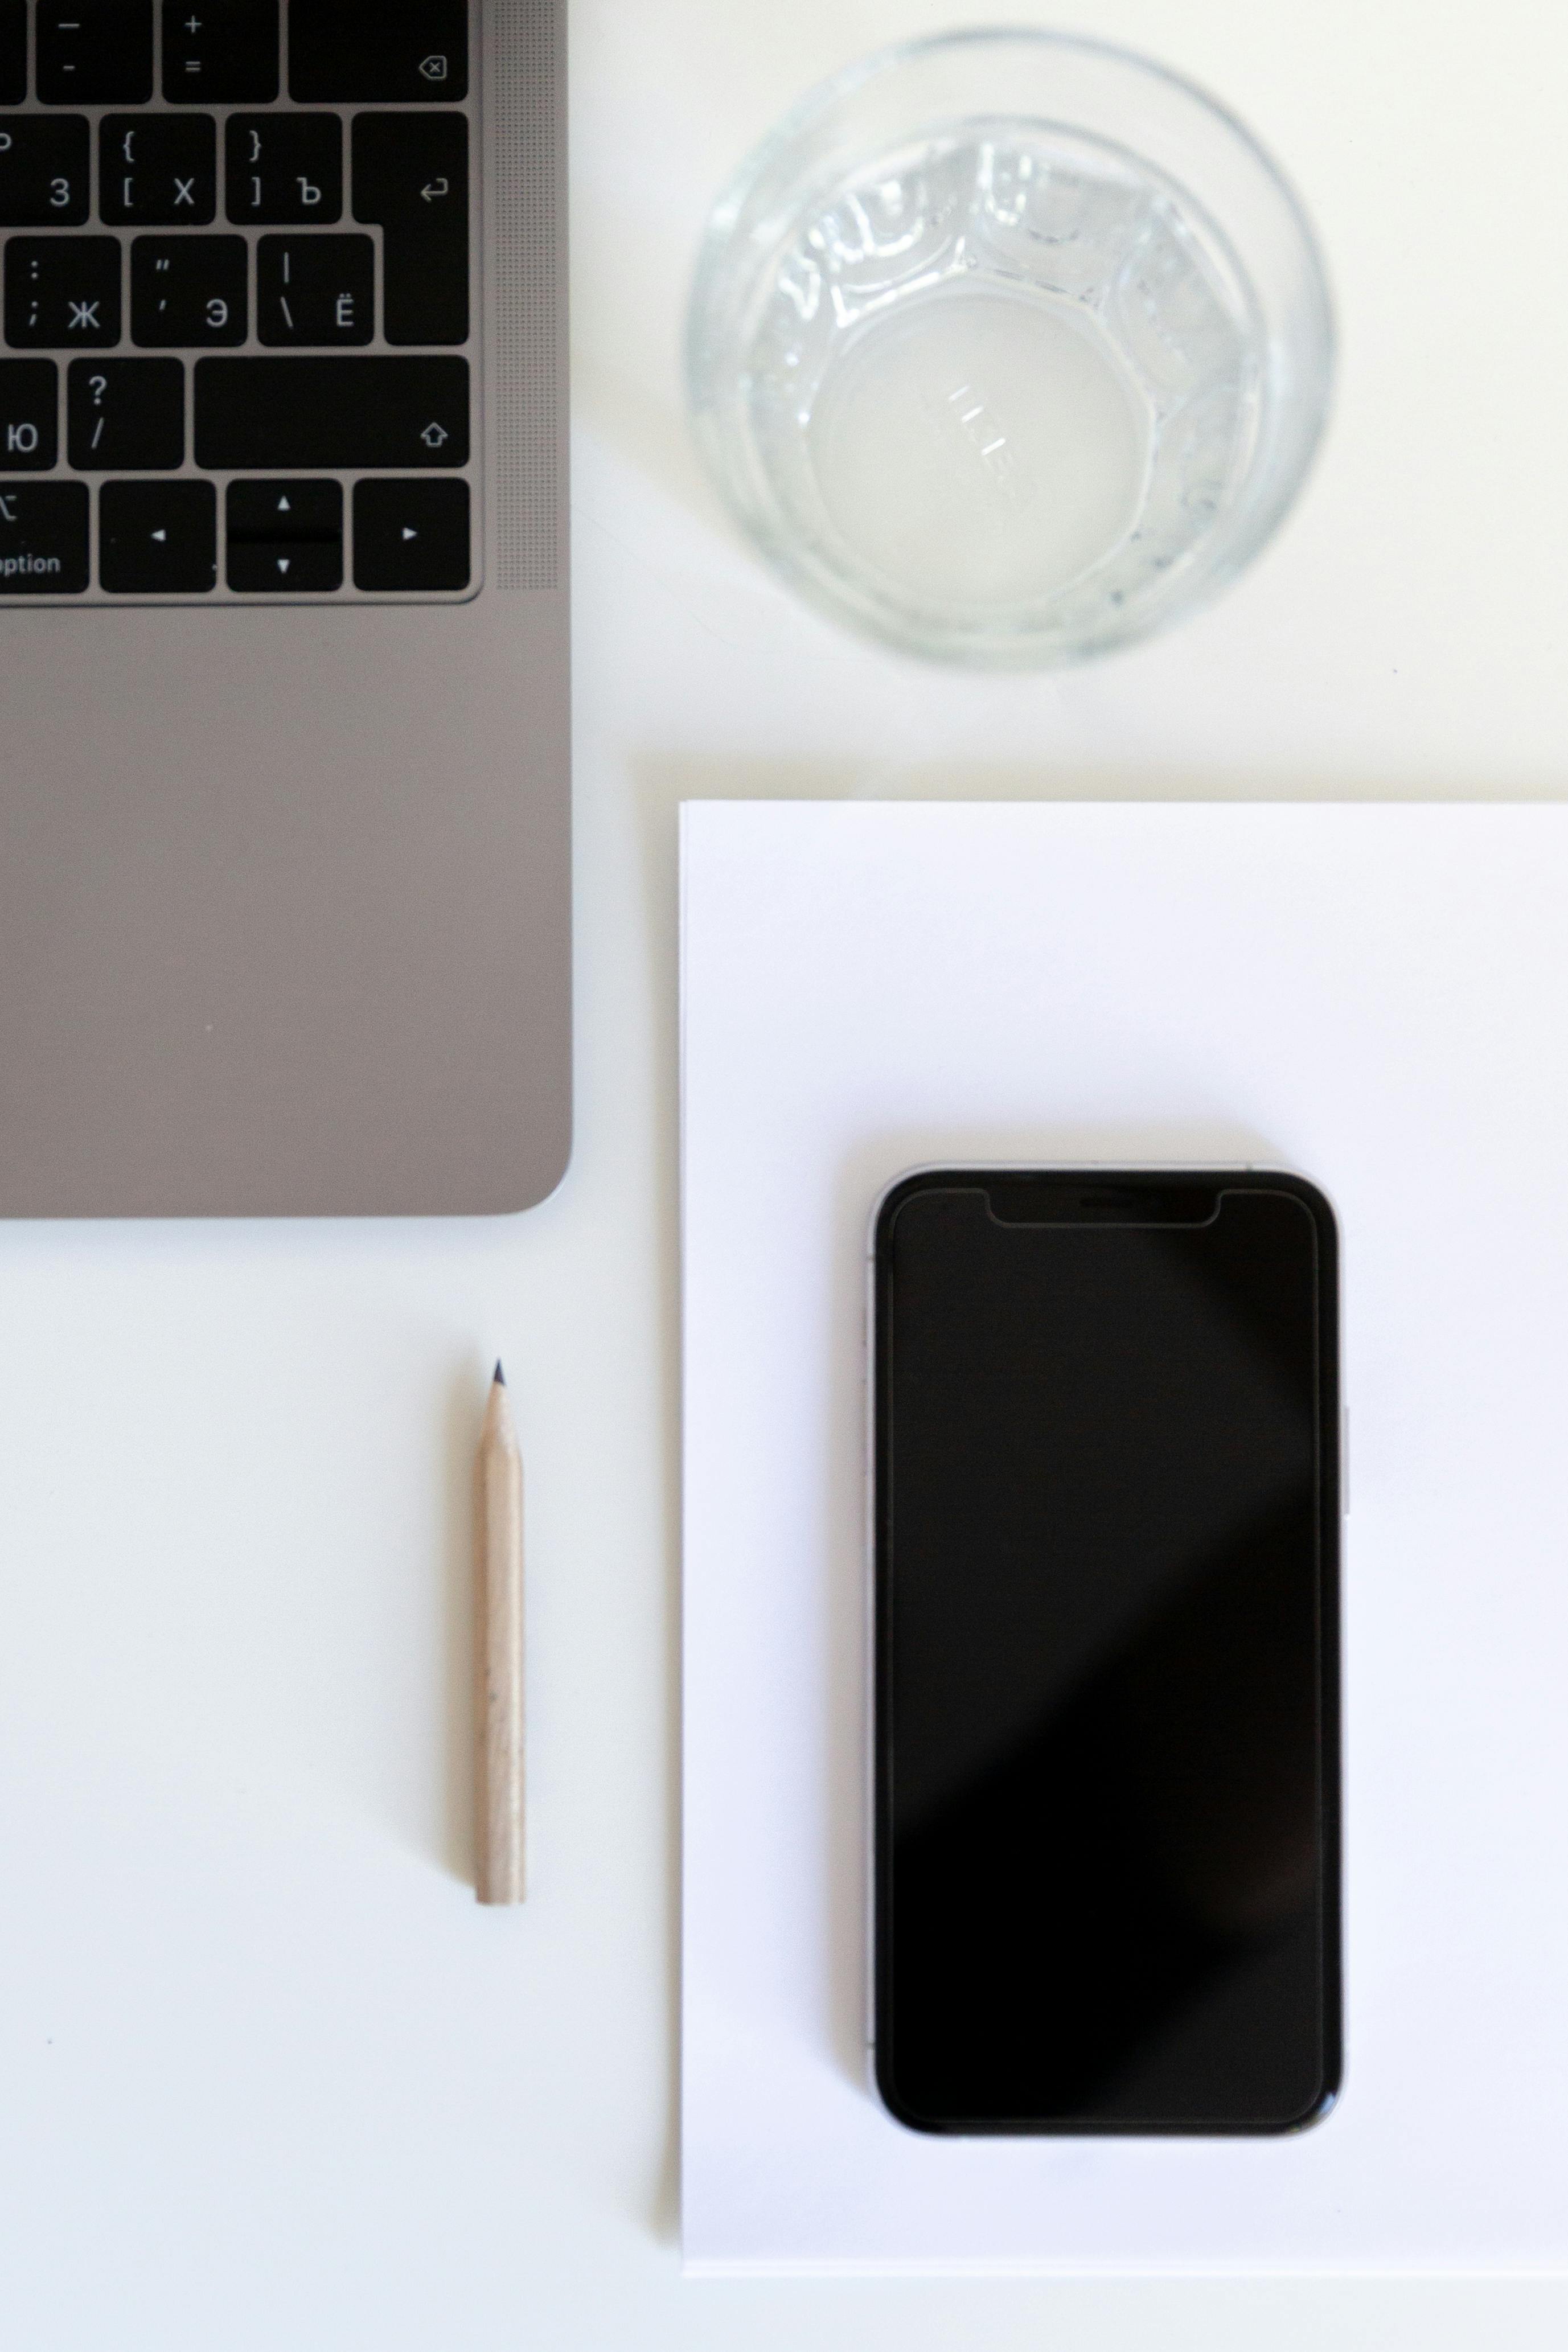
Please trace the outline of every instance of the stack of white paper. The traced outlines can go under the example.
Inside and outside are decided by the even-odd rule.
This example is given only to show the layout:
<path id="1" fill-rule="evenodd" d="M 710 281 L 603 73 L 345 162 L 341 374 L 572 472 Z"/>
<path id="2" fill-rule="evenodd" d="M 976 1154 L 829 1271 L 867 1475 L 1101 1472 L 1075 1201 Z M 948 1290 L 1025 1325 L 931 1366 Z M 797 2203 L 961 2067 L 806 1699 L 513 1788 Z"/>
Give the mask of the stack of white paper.
<path id="1" fill-rule="evenodd" d="M 685 811 L 683 887 L 686 1423 L 684 2210 L 688 2264 L 701 2269 L 1350 2270 L 1568 2267 L 1568 810 L 1543 807 L 728 805 Z M 1304 2136 L 1266 2141 L 938 2141 L 900 2129 L 867 2089 L 864 2043 L 862 1345 L 866 1215 L 882 1183 L 910 1163 L 943 1159 L 1214 1159 L 1294 1166 L 1327 1187 L 1343 1220 L 1352 1491 L 1346 1580 L 1348 2065 L 1339 2109 Z"/>

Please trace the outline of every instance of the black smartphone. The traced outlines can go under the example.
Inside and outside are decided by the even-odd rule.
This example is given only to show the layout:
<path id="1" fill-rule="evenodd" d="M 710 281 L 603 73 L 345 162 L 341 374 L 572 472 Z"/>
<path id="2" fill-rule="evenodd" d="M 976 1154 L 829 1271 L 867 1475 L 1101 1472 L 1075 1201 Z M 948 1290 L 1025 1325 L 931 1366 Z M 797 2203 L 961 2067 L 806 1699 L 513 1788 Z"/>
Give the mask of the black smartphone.
<path id="1" fill-rule="evenodd" d="M 940 2133 L 1268 2134 L 1311 2125 L 1333 2104 L 1342 2063 L 1339 1598 L 1342 1468 L 1337 1223 L 1324 1193 L 1298 1176 L 1258 1171 L 943 1169 L 907 1176 L 881 1202 L 873 1227 L 874 2060 L 879 2095 L 902 2123 Z"/>

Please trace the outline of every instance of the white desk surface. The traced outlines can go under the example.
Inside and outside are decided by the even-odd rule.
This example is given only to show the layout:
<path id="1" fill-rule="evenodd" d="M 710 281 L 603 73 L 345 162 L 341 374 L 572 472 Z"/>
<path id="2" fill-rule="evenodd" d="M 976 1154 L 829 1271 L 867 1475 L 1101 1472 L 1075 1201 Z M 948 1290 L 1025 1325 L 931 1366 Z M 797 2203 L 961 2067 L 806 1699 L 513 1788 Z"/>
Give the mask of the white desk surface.
<path id="1" fill-rule="evenodd" d="M 26 2352 L 848 2352 L 1347 2347 L 1557 2345 L 1568 2316 L 1563 2285 L 682 2283 L 674 2237 L 675 1384 L 674 805 L 689 795 L 1557 796 L 1568 786 L 1568 453 L 1561 126 L 1568 21 L 1541 0 L 1260 8 L 1255 0 L 1088 0 L 1071 21 L 1167 58 L 1233 102 L 1292 171 L 1323 230 L 1345 339 L 1337 425 L 1306 501 L 1265 562 L 1210 614 L 1148 650 L 1062 680 L 983 682 L 914 671 L 798 612 L 728 539 L 683 442 L 676 354 L 685 274 L 706 203 L 728 168 L 802 88 L 881 40 L 996 13 L 949 0 L 581 0 L 574 16 L 581 1099 L 576 1165 L 554 1202 L 514 1224 L 0 1230 L 0 2337 Z M 500 1349 L 517 1387 L 530 1465 L 533 1898 L 518 1916 L 479 1915 L 465 1885 L 467 1461 L 489 1356 Z"/>

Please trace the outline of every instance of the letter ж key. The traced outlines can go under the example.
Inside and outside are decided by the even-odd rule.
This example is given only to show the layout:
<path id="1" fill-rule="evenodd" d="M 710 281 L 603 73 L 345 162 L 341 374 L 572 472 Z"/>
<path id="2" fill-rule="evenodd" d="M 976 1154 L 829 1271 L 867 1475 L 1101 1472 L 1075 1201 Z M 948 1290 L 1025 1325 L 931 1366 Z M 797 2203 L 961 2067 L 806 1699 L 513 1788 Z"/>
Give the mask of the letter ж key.
<path id="1" fill-rule="evenodd" d="M 467 361 L 454 356 L 248 357 L 199 360 L 195 369 L 195 460 L 205 469 L 239 471 L 459 467 L 468 462 L 470 433 L 469 371 Z"/>
<path id="2" fill-rule="evenodd" d="M 121 249 L 118 239 L 99 237 L 13 238 L 5 249 L 5 340 L 16 348 L 109 347 L 120 341 L 121 324 Z"/>

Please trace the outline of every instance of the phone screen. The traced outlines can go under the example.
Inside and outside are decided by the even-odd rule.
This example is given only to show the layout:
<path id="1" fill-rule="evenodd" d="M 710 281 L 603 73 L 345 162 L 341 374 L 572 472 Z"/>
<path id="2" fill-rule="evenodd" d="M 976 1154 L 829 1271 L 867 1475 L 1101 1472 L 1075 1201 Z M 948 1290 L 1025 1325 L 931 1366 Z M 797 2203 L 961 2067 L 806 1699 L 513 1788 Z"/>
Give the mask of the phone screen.
<path id="1" fill-rule="evenodd" d="M 1341 2053 L 1338 1706 L 1339 1409 L 1336 1226 L 1322 1193 L 1289 1175 L 940 1171 L 907 1179 L 883 1203 L 875 1235 L 876 1826 L 875 2035 L 878 2087 L 901 2121 L 934 2131 L 1268 2132 L 1296 2128 L 1325 2113 L 1338 2088 Z"/>

